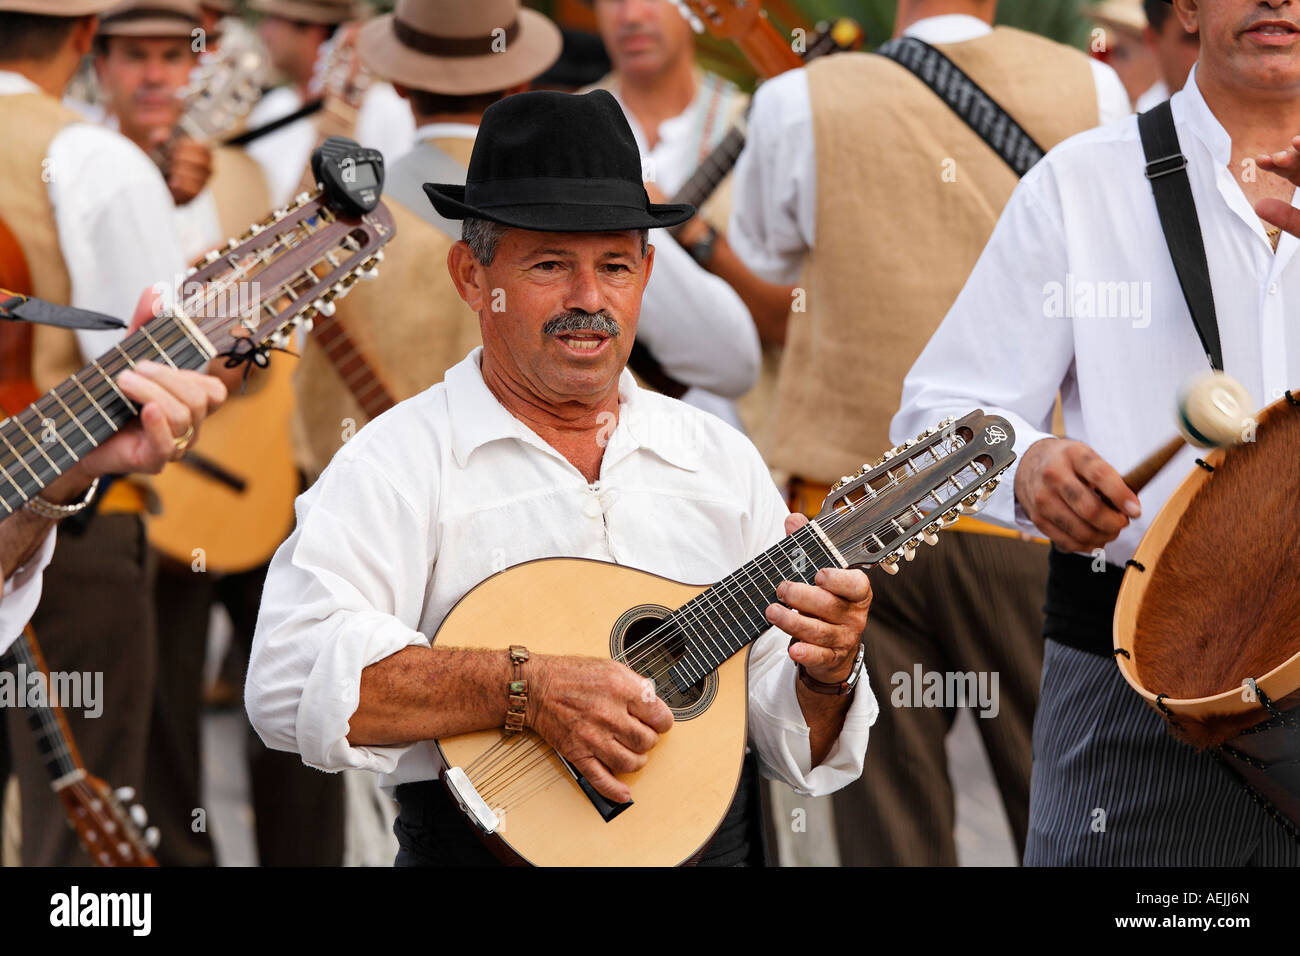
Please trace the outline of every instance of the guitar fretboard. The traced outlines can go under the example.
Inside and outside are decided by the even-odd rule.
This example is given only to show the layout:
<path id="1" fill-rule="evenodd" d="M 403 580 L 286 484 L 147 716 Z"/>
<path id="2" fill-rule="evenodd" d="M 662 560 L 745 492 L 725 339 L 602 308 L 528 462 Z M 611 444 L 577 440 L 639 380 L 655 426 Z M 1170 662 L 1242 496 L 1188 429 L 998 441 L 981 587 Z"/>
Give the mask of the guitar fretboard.
<path id="1" fill-rule="evenodd" d="M 671 203 L 689 203 L 698 209 L 713 193 L 734 167 L 746 141 L 745 131 L 740 125 L 731 127 L 725 136 L 701 163 L 687 181 L 672 197 Z"/>
<path id="2" fill-rule="evenodd" d="M 26 717 L 38 750 L 53 781 L 62 780 L 81 768 L 80 760 L 71 743 L 70 735 L 66 732 L 60 709 L 52 703 L 27 707 Z M 0 660 L 0 668 L 13 668 L 19 695 L 25 695 L 30 675 L 44 672 L 46 681 L 47 701 L 52 700 L 48 671 L 25 632 L 14 643 Z"/>
<path id="3" fill-rule="evenodd" d="M 810 522 L 675 611 L 667 621 L 684 640 L 686 650 L 667 675 L 679 690 L 685 691 L 761 635 L 772 626 L 765 616 L 766 607 L 777 601 L 777 588 L 783 580 L 811 584 L 820 569 L 846 566 L 827 544 L 815 524 Z"/>
<path id="4" fill-rule="evenodd" d="M 122 393 L 115 381 L 116 375 L 146 359 L 180 369 L 201 369 L 214 354 L 210 345 L 184 315 L 166 313 L 159 316 L 23 410 L 0 423 L 0 503 L 4 509 L 0 517 L 13 513 L 70 467 L 130 422 L 138 413 L 138 407 Z"/>

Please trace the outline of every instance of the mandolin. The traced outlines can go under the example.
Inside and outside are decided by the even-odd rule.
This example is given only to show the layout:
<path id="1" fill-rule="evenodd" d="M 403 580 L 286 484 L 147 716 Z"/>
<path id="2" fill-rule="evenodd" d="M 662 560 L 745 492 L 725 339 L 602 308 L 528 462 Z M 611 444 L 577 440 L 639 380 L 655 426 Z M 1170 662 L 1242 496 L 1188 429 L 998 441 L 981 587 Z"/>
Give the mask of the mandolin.
<path id="1" fill-rule="evenodd" d="M 51 789 L 58 795 L 69 824 L 75 831 L 85 851 L 97 865 L 107 867 L 154 867 L 158 865 L 151 850 L 158 842 L 158 832 L 154 827 L 141 832 L 148 820 L 141 806 L 126 808 L 122 803 L 134 795 L 130 787 L 114 791 L 102 780 L 90 774 L 83 762 L 60 706 L 52 700 L 28 708 L 27 720 L 51 779 Z M 48 668 L 29 625 L 6 653 L 4 663 L 12 662 L 18 674 L 28 676 L 40 673 L 45 676 L 45 687 L 52 687 Z"/>
<path id="2" fill-rule="evenodd" d="M 172 305 L 108 351 L 0 425 L 0 520 L 18 509 L 81 458 L 124 427 L 139 413 L 137 407 L 116 387 L 115 376 L 146 359 L 181 369 L 200 370 L 219 354 L 234 363 L 267 364 L 269 349 L 286 343 L 293 328 L 333 311 L 333 300 L 347 293 L 359 279 L 375 277 L 384 245 L 396 234 L 391 214 L 378 198 L 382 183 L 382 160 L 348 140 L 333 140 L 317 151 L 322 187 L 313 195 L 306 194 L 206 256 L 187 276 Z"/>
<path id="3" fill-rule="evenodd" d="M 612 657 L 648 679 L 674 714 L 675 724 L 659 740 L 643 770 L 620 776 L 634 794 L 629 804 L 612 805 L 534 732 L 510 735 L 495 729 L 441 738 L 435 742 L 443 783 L 492 851 L 508 862 L 538 865 L 676 865 L 693 860 L 708 844 L 732 802 L 745 752 L 749 646 L 770 628 L 763 614 L 783 579 L 811 583 L 820 567 L 897 569 L 899 562 L 911 559 L 920 543 L 936 544 L 938 532 L 985 501 L 1014 457 L 1014 431 L 1004 419 L 975 410 L 959 420 L 947 420 L 834 485 L 817 517 L 712 587 L 688 585 L 634 569 L 588 559 L 554 558 L 527 562 L 486 578 L 453 607 L 432 639 L 433 646 L 505 650 L 525 635 L 532 653 Z"/>

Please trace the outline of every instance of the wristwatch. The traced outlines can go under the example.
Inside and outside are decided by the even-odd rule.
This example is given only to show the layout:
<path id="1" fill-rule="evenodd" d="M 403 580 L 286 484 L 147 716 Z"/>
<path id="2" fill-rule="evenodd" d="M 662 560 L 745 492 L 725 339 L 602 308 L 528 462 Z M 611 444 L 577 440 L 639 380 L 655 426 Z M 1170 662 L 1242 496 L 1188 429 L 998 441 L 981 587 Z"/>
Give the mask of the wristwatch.
<path id="1" fill-rule="evenodd" d="M 816 680 L 809 675 L 802 664 L 798 665 L 798 676 L 801 683 L 810 690 L 817 693 L 830 696 L 845 696 L 853 693 L 862 674 L 865 656 L 865 643 L 860 641 L 853 668 L 849 676 L 841 682 L 829 683 Z"/>
<path id="2" fill-rule="evenodd" d="M 717 239 L 719 234 L 717 229 L 706 223 L 706 232 L 703 238 L 690 246 L 687 250 L 694 260 L 702 267 L 706 267 L 713 255 Z"/>

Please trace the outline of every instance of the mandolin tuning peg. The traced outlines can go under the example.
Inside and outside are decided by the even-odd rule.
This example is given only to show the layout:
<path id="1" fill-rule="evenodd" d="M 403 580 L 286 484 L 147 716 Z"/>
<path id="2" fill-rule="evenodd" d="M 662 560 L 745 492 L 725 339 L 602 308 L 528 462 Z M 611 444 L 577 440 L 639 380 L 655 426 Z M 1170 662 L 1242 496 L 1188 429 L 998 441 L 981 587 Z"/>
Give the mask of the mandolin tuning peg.
<path id="1" fill-rule="evenodd" d="M 128 803 L 134 799 L 135 795 L 135 789 L 129 786 L 123 786 L 113 791 L 114 797 L 122 803 Z"/>
<path id="2" fill-rule="evenodd" d="M 956 508 L 944 513 L 941 517 L 941 524 L 943 528 L 950 527 L 958 521 L 959 514 Z"/>
<path id="3" fill-rule="evenodd" d="M 365 281 L 371 281 L 377 279 L 379 275 L 377 268 L 364 268 L 358 270 L 356 274 L 358 279 Z"/>
<path id="4" fill-rule="evenodd" d="M 148 820 L 147 813 L 143 807 L 138 804 L 135 804 L 130 807 L 129 816 L 139 829 L 147 826 Z"/>
<path id="5" fill-rule="evenodd" d="M 330 317 L 335 314 L 336 308 L 333 302 L 326 298 L 322 298 L 312 302 L 312 306 L 321 316 Z"/>
<path id="6" fill-rule="evenodd" d="M 303 192 L 296 195 L 293 200 L 293 204 L 296 206 L 300 206 L 304 205 L 311 200 L 311 195 L 307 192 Z"/>
<path id="7" fill-rule="evenodd" d="M 921 532 L 921 539 L 927 544 L 931 546 L 936 546 L 938 543 L 938 537 L 936 533 L 927 528 Z"/>
<path id="8" fill-rule="evenodd" d="M 899 570 L 892 555 L 890 557 L 880 562 L 879 565 L 885 572 L 891 575 L 897 575 Z"/>
<path id="9" fill-rule="evenodd" d="M 995 478 L 984 486 L 979 496 L 979 501 L 987 501 L 998 486 L 999 480 Z"/>
<path id="10" fill-rule="evenodd" d="M 904 559 L 909 562 L 914 560 L 917 548 L 917 543 L 914 541 L 908 541 L 903 547 Z"/>
<path id="11" fill-rule="evenodd" d="M 156 826 L 147 828 L 143 833 L 143 837 L 146 844 L 151 850 L 155 849 L 160 845 L 161 839 L 160 829 Z"/>

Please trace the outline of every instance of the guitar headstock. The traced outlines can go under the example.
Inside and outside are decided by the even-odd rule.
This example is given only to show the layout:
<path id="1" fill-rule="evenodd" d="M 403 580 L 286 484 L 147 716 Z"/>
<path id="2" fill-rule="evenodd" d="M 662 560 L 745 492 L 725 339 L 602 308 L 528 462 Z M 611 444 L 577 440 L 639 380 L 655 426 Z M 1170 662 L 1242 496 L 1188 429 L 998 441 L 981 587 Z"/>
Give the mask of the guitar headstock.
<path id="1" fill-rule="evenodd" d="M 332 37 L 319 48 L 309 88 L 313 95 L 340 100 L 354 108 L 359 108 L 373 79 L 362 63 L 356 44 L 362 24 L 354 22 L 341 25 Z"/>
<path id="2" fill-rule="evenodd" d="M 218 354 L 253 356 L 258 365 L 266 364 L 253 354 L 271 347 L 285 347 L 295 326 L 310 330 L 311 321 L 334 314 L 334 301 L 347 294 L 357 281 L 376 277 L 384 246 L 397 232 L 391 213 L 377 197 L 382 188 L 382 160 L 366 161 L 371 152 L 350 145 L 362 161 L 335 160 L 344 169 L 335 186 L 298 196 L 293 203 L 202 258 L 186 279 L 178 307 L 172 313 L 193 324 Z M 369 210 L 362 212 L 354 192 L 370 196 Z M 324 148 L 336 145 L 350 141 L 332 139 Z"/>
<path id="3" fill-rule="evenodd" d="M 105 782 L 83 771 L 79 771 L 74 777 L 56 788 L 69 822 L 76 832 L 84 849 L 97 865 L 108 867 L 153 867 L 158 865 L 151 850 L 158 842 L 157 828 L 145 829 L 147 818 L 142 807 L 134 805 L 128 810 L 119 798 L 130 800 L 134 792 L 128 789 L 114 793 Z"/>
<path id="4" fill-rule="evenodd" d="M 954 524 L 962 514 L 974 513 L 996 488 L 1001 473 L 1014 461 L 1014 431 L 1005 419 L 975 410 L 959 420 L 949 419 L 888 452 L 873 466 L 864 465 L 856 474 L 840 479 L 825 500 L 815 520 L 850 566 L 864 567 L 880 564 L 888 573 L 896 573 L 898 560 L 911 560 L 919 543 L 936 544 L 938 532 Z"/>
<path id="5" fill-rule="evenodd" d="M 261 55 L 251 49 L 222 46 L 217 53 L 205 53 L 193 72 L 187 86 L 179 93 L 186 103 L 179 124 L 187 136 L 204 141 L 218 138 L 237 126 L 261 97 L 260 80 L 266 65 Z"/>
<path id="6" fill-rule="evenodd" d="M 760 0 L 674 0 L 682 15 L 699 31 L 706 30 L 716 38 L 734 40 L 745 36 L 753 30 L 758 19 L 764 16 Z"/>

